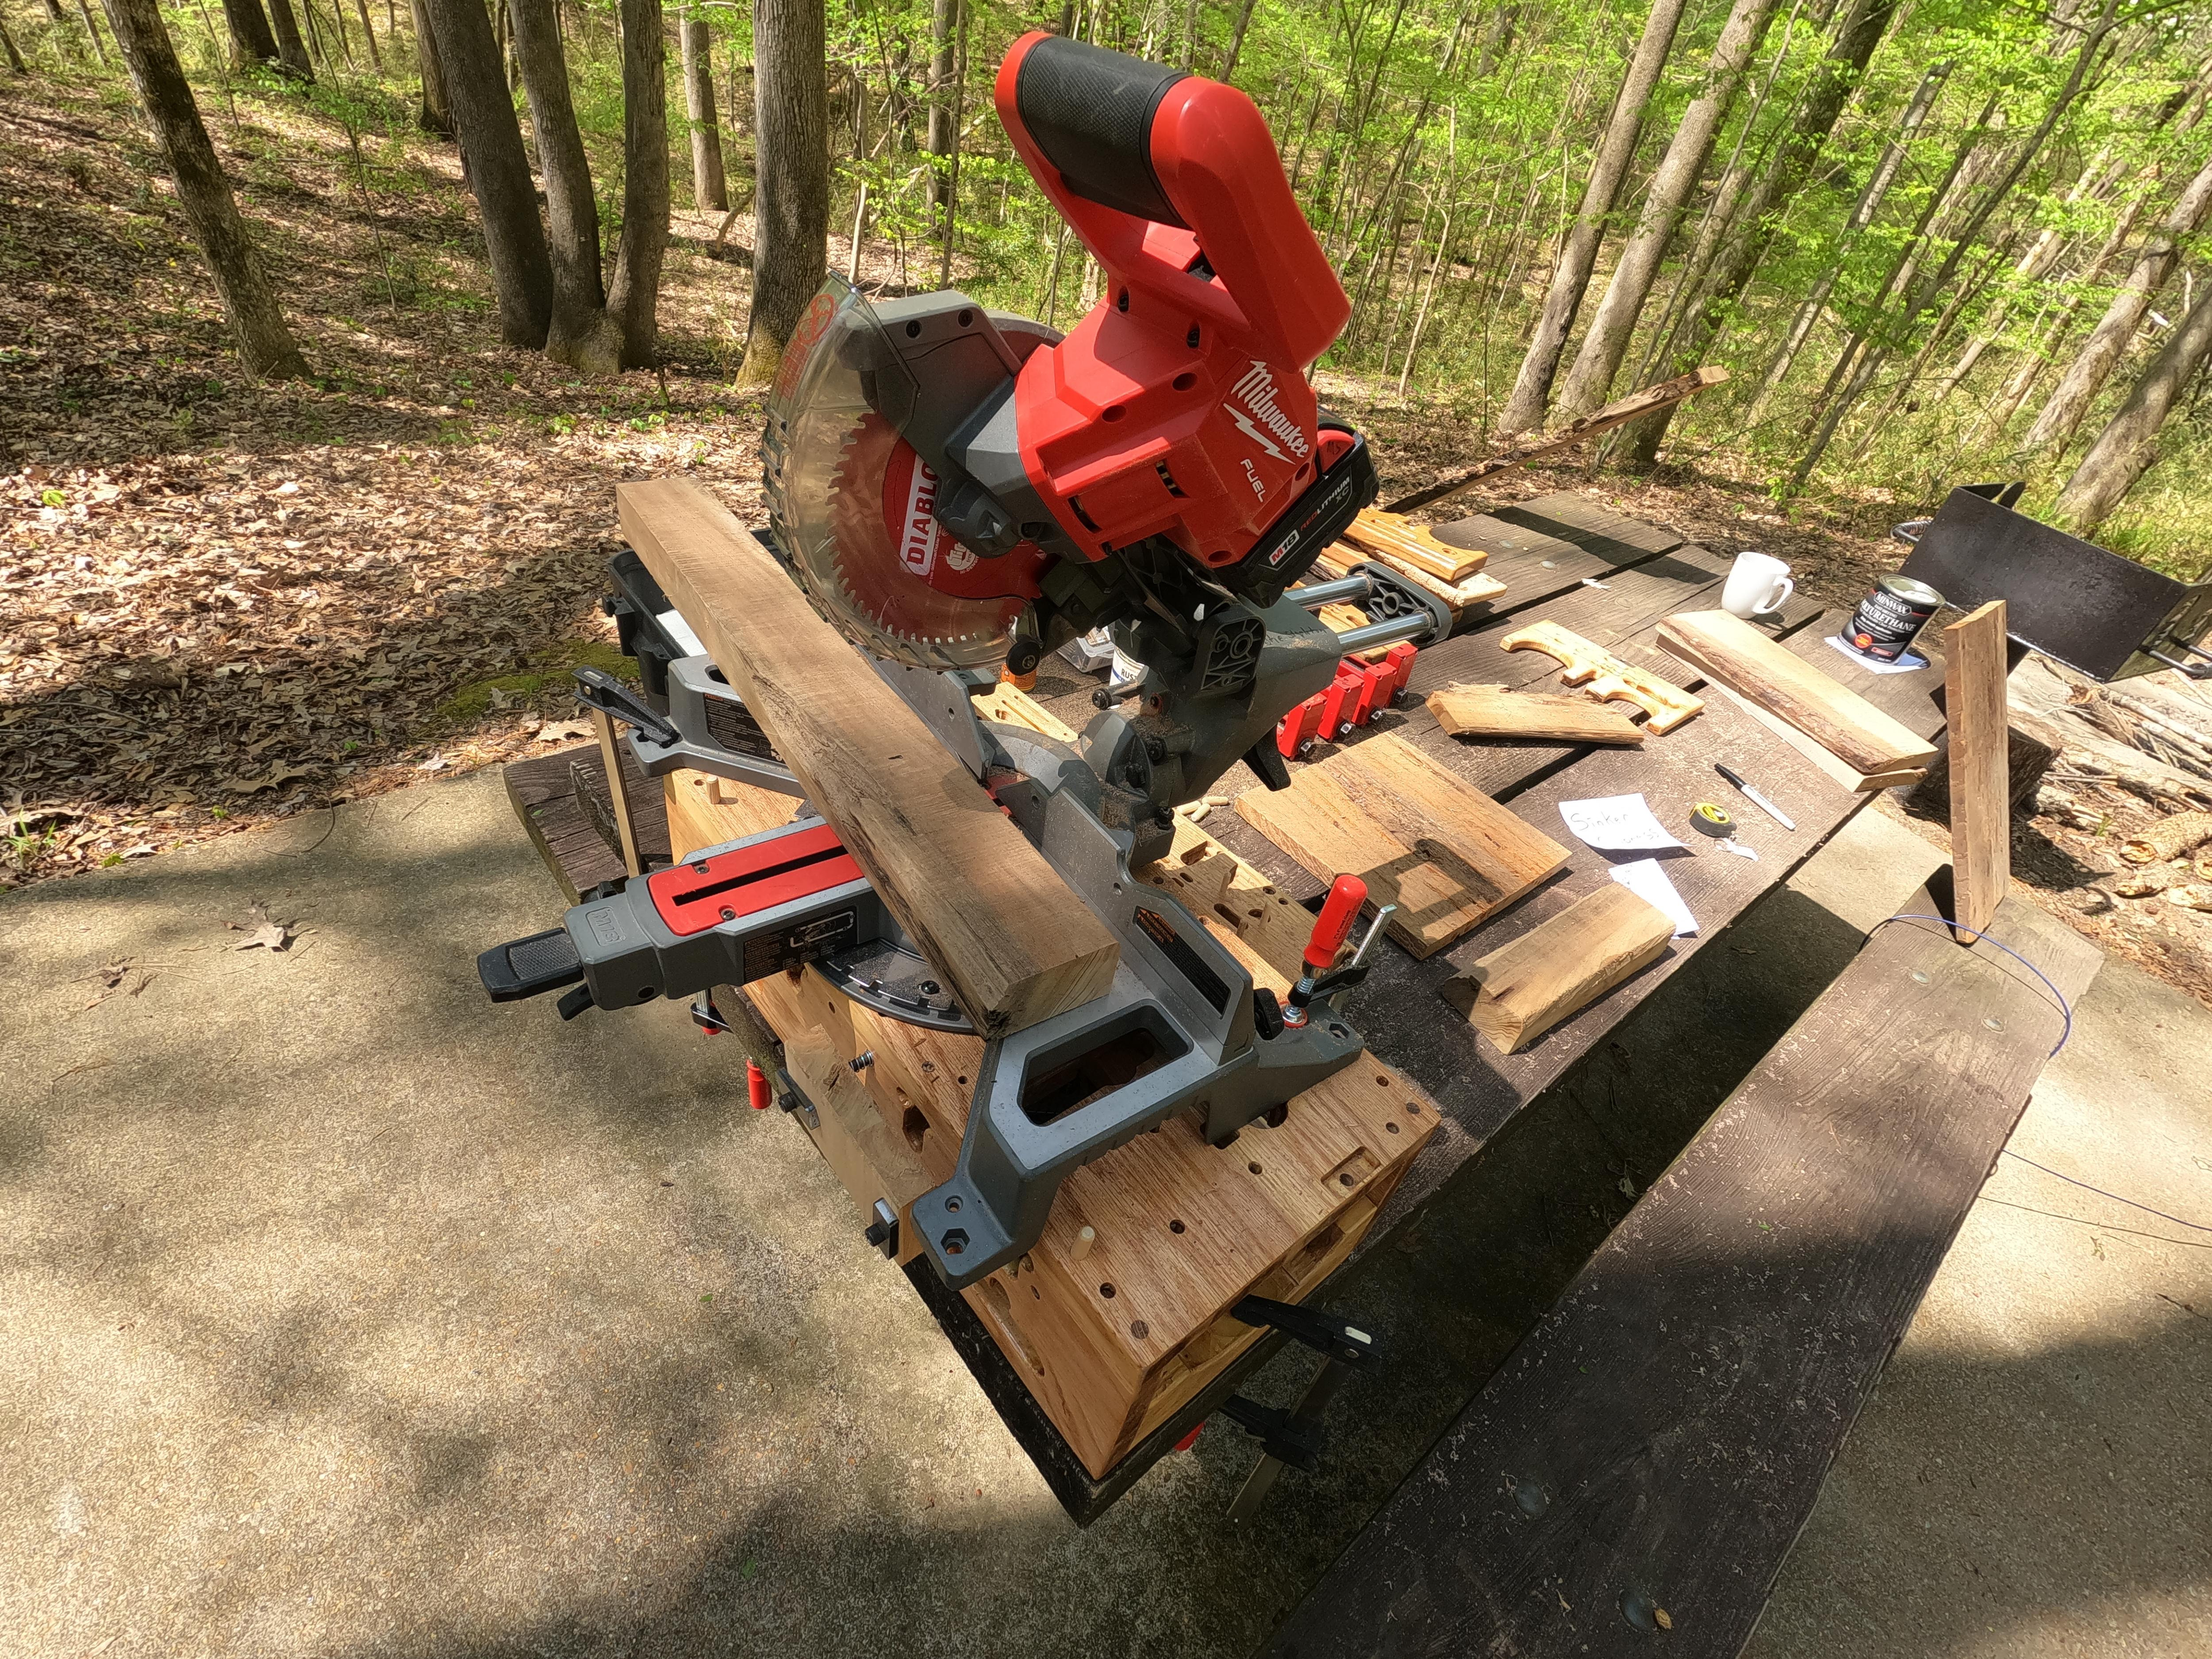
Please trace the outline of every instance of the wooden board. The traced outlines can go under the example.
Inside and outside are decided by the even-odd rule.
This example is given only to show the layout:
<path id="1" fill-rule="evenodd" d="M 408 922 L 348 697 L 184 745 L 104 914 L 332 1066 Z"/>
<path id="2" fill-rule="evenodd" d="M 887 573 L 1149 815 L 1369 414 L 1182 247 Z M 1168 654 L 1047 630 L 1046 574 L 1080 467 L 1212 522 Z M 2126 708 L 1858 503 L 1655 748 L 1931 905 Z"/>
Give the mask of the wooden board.
<path id="1" fill-rule="evenodd" d="M 1986 929 L 2007 891 L 2010 879 L 2007 608 L 2003 600 L 1992 600 L 1944 629 L 1954 884 L 1953 919 L 1971 929 Z"/>
<path id="2" fill-rule="evenodd" d="M 1022 689 L 1003 678 L 988 691 L 969 700 L 979 720 L 1025 728 L 1072 746 L 1079 742 L 1079 734 Z"/>
<path id="3" fill-rule="evenodd" d="M 1815 665 L 1790 651 L 1758 629 L 1724 611 L 1713 610 L 1674 615 L 1660 624 L 1658 641 L 1671 654 L 1809 737 L 1857 773 L 1874 775 L 1906 769 L 1923 769 L 1934 756 L 1934 746 Z"/>
<path id="4" fill-rule="evenodd" d="M 1540 738 L 1615 744 L 1641 744 L 1644 731 L 1626 715 L 1589 697 L 1512 690 L 1501 685 L 1474 685 L 1457 682 L 1429 695 L 1425 705 L 1446 734 L 1457 738 Z"/>
<path id="5" fill-rule="evenodd" d="M 1009 1033 L 1094 999 L 1111 982 L 1120 952 L 1115 940 L 916 714 L 813 610 L 766 550 L 698 484 L 680 477 L 617 487 L 625 537 L 740 693 L 776 749 L 927 959 L 952 983 L 963 1010 L 988 1036 Z"/>
<path id="6" fill-rule="evenodd" d="M 1784 1557 L 1811 1510 L 1830 1464 L 1984 1180 L 2062 1027 L 2051 993 L 1992 947 L 1958 948 L 1940 926 L 1902 922 L 1883 928 L 1723 1106 L 1279 1631 L 1265 1650 L 1280 1659 L 1350 1659 L 1379 1653 L 1733 1659 L 1748 1637 Z M 2102 958 L 2062 921 L 2014 900 L 2002 907 L 1996 931 L 2078 1000 Z"/>
<path id="7" fill-rule="evenodd" d="M 514 809 L 572 904 L 580 890 L 625 875 L 623 860 L 596 828 L 587 804 L 576 799 L 571 768 L 576 769 L 608 811 L 605 775 L 598 747 L 577 744 L 507 764 L 502 777 Z M 623 745 L 624 763 L 633 804 L 633 821 L 640 858 L 657 868 L 672 861 L 661 791 L 646 778 Z"/>
<path id="8" fill-rule="evenodd" d="M 1443 994 L 1476 1029 L 1506 1054 L 1517 1050 L 1656 959 L 1674 937 L 1674 923 L 1665 913 L 1618 883 L 1609 883 L 1544 923 L 1472 964 L 1464 975 L 1448 983 Z"/>
<path id="9" fill-rule="evenodd" d="M 1488 556 L 1486 550 L 1457 546 L 1441 541 L 1426 528 L 1400 514 L 1370 508 L 1361 510 L 1340 539 L 1371 555 L 1389 556 L 1395 562 L 1408 563 L 1446 583 L 1459 584 L 1482 568 Z"/>
<path id="10" fill-rule="evenodd" d="M 1478 571 L 1460 583 L 1446 582 L 1393 556 L 1373 553 L 1340 542 L 1323 550 L 1317 558 L 1315 568 L 1329 578 L 1346 574 L 1358 564 L 1370 562 L 1383 565 L 1412 585 L 1436 596 L 1447 606 L 1456 623 L 1476 608 L 1486 605 L 1506 591 L 1504 583 Z"/>
<path id="11" fill-rule="evenodd" d="M 1394 1069 L 1368 1057 L 1292 1102 L 1283 1126 L 1251 1125 L 1227 1148 L 1208 1146 L 1185 1115 L 1077 1170 L 1063 1185 L 1042 1241 L 1023 1261 L 960 1293 L 1091 1476 L 1104 1474 L 1262 1336 L 1226 1313 L 1246 1293 L 1299 1301 L 1352 1251 L 1440 1121 L 1433 1102 Z M 912 1202 L 914 1181 L 942 1182 L 954 1169 L 982 1045 L 979 1038 L 932 1032 L 876 1016 L 810 970 L 755 981 L 744 995 L 815 1078 L 832 1079 L 841 1109 L 860 1102 L 878 1115 L 884 1136 L 848 1129 L 846 1146 L 823 1149 L 863 1215 L 878 1195 L 900 1206 Z M 1263 982 L 1288 985 L 1312 919 L 1195 827 L 1184 823 L 1170 857 L 1136 873 L 1182 899 Z M 758 832 L 789 819 L 789 799 L 725 782 L 717 803 L 701 774 L 674 773 L 667 782 L 672 836 L 688 850 Z M 865 1154 L 869 1145 L 904 1149 L 899 1168 L 872 1168 Z M 876 1062 L 855 1076 L 842 1062 L 872 1050 Z M 1088 1225 L 1095 1242 L 1079 1255 L 1078 1236 Z"/>
<path id="12" fill-rule="evenodd" d="M 1504 652 L 1536 651 L 1559 661 L 1561 683 L 1584 688 L 1588 695 L 1601 701 L 1616 699 L 1630 702 L 1647 714 L 1650 730 L 1662 734 L 1700 713 L 1703 702 L 1660 676 L 1620 659 L 1548 619 L 1517 628 L 1498 641 Z"/>
<path id="13" fill-rule="evenodd" d="M 1750 699 L 1723 684 L 1705 688 L 1732 702 L 1748 716 L 1801 753 L 1844 788 L 1857 793 L 1872 793 L 1892 787 L 1911 786 L 1923 781 L 1927 775 L 1924 767 L 1901 765 L 1875 773 L 1863 772 L 1847 763 L 1814 738 Z"/>
<path id="14" fill-rule="evenodd" d="M 1296 773 L 1289 791 L 1249 791 L 1236 798 L 1238 812 L 1247 822 L 1323 881 L 1348 872 L 1365 880 L 1372 905 L 1398 904 L 1389 933 L 1418 958 L 1436 953 L 1565 866 L 1567 850 L 1398 737 L 1380 733 Z"/>

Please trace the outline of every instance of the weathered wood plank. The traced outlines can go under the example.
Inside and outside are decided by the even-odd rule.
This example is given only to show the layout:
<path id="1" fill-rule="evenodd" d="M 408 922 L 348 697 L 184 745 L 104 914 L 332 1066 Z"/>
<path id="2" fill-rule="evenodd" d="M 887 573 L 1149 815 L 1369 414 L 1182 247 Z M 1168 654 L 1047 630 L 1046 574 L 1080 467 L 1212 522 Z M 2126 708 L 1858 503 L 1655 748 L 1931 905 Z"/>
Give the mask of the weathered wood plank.
<path id="1" fill-rule="evenodd" d="M 598 747 L 580 744 L 508 763 L 502 774 L 510 801 L 526 831 L 572 904 L 581 890 L 624 875 L 623 861 L 597 830 L 584 804 L 575 799 L 570 769 L 574 764 L 604 799 L 606 793 L 605 776 Z M 624 769 L 635 808 L 633 821 L 640 857 L 649 866 L 665 866 L 672 859 L 665 812 L 660 790 L 644 776 L 625 749 Z"/>
<path id="2" fill-rule="evenodd" d="M 1321 880 L 1351 873 L 1366 881 L 1371 902 L 1401 907 L 1389 923 L 1389 934 L 1417 957 L 1433 954 L 1556 872 L 1570 858 L 1567 850 L 1401 738 L 1383 734 L 1341 750 L 1322 764 L 1301 768 L 1287 792 L 1248 791 L 1236 799 L 1239 815 Z"/>
<path id="3" fill-rule="evenodd" d="M 1765 633 L 1723 610 L 1712 610 L 1671 616 L 1659 625 L 1658 641 L 1673 655 L 1807 735 L 1859 773 L 1873 775 L 1924 767 L 1933 758 L 1934 747 L 1809 660 L 1787 650 Z"/>
<path id="4" fill-rule="evenodd" d="M 1510 1054 L 1656 959 L 1673 939 L 1674 923 L 1665 913 L 1626 888 L 1613 883 L 1585 896 L 1563 912 L 1473 963 L 1463 976 L 1445 987 L 1446 1000 L 1462 1010 L 1468 1023 L 1504 1052 Z"/>
<path id="5" fill-rule="evenodd" d="M 1587 696 L 1510 690 L 1503 686 L 1454 684 L 1429 695 L 1425 705 L 1447 735 L 1460 738 L 1535 738 L 1580 743 L 1638 745 L 1644 739 L 1644 730 L 1623 714 Z"/>
<path id="6" fill-rule="evenodd" d="M 1969 928 L 1986 929 L 2008 888 L 2010 809 L 2007 694 L 2007 607 L 2003 600 L 1992 600 L 1945 629 L 1951 833 L 1954 872 L 1954 919 Z"/>
<path id="7" fill-rule="evenodd" d="M 952 983 L 963 1012 L 986 1035 L 1005 1035 L 1092 1000 L 1112 981 L 1119 944 L 911 709 L 814 611 L 764 548 L 697 483 L 679 477 L 617 486 L 618 511 L 626 538 L 744 698 L 747 707 L 924 956 Z"/>
<path id="8" fill-rule="evenodd" d="M 1656 1638 L 1676 1658 L 1727 1659 L 1741 1650 L 1844 1437 L 1962 1221 L 2063 1025 L 2050 992 L 1993 948 L 1954 945 L 1941 926 L 1906 922 L 1885 927 L 1716 1115 L 1272 1640 L 1279 1659 L 1376 1655 L 1642 1656 Z M 2102 957 L 2062 921 L 2008 901 L 1996 931 L 2077 1000 Z"/>

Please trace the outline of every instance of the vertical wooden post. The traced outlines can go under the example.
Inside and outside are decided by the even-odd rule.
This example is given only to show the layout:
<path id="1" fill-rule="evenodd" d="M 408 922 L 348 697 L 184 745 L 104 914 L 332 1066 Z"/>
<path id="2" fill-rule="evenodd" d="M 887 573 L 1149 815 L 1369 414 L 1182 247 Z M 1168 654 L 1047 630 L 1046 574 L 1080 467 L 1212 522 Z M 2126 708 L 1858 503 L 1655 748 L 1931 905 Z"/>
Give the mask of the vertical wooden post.
<path id="1" fill-rule="evenodd" d="M 1948 731 L 1954 922 L 1965 927 L 1985 930 L 2006 893 L 2009 878 L 2009 814 L 2006 605 L 1994 599 L 1946 629 L 1946 712 Z"/>
<path id="2" fill-rule="evenodd" d="M 621 763 L 622 757 L 613 720 L 605 710 L 592 707 L 588 711 L 606 773 L 609 797 L 621 844 L 621 853 L 625 869 L 633 877 L 645 873 L 636 840 L 632 800 Z"/>

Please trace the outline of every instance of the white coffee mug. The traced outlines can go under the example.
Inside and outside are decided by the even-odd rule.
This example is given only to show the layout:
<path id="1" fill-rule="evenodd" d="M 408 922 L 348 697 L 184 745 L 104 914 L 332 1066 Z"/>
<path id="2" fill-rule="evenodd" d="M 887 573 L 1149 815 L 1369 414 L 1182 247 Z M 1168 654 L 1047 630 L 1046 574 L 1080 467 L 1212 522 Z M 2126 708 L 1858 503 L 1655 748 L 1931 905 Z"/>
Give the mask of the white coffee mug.
<path id="1" fill-rule="evenodd" d="M 1745 551 L 1737 556 L 1724 585 L 1721 605 L 1728 612 L 1745 620 L 1776 616 L 1794 593 L 1794 583 L 1789 575 L 1789 566 L 1781 560 L 1754 551 Z"/>

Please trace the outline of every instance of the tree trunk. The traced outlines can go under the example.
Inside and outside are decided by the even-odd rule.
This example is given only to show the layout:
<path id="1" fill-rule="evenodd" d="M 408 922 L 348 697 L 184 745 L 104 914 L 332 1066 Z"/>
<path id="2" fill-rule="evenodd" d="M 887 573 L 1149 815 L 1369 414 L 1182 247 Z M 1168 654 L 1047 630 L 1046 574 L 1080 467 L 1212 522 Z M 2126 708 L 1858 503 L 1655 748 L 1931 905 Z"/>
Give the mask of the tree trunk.
<path id="1" fill-rule="evenodd" d="M 3 16 L 0 18 L 0 49 L 3 49 L 11 70 L 17 75 L 28 75 L 27 66 L 11 35 L 6 28 Z"/>
<path id="2" fill-rule="evenodd" d="M 307 379 L 310 372 L 289 331 L 205 131 L 155 0 L 106 0 L 110 22 L 178 191 L 179 198 L 198 240 L 249 372 L 264 379 Z"/>
<path id="3" fill-rule="evenodd" d="M 968 49 L 969 17 L 966 0 L 956 0 L 959 6 L 954 64 L 954 96 L 951 112 L 949 162 L 945 180 L 939 285 L 940 289 L 951 286 L 952 258 L 957 238 L 966 77 L 969 66 Z"/>
<path id="4" fill-rule="evenodd" d="M 668 235 L 670 209 L 670 173 L 666 132 L 665 59 L 661 0 L 622 0 L 625 171 L 623 215 L 615 270 L 609 287 L 608 310 L 622 331 L 621 364 L 623 368 L 651 368 L 657 362 L 657 301 Z M 817 114 L 815 164 L 823 178 L 823 214 L 826 221 L 826 94 L 820 33 L 823 8 L 816 0 Z M 817 228 L 817 263 L 826 257 L 825 232 Z M 756 246 L 756 288 L 759 280 L 759 247 Z"/>
<path id="5" fill-rule="evenodd" d="M 1736 230 L 1724 238 L 1692 307 L 1689 324 L 1666 374 L 1680 374 L 1700 364 L 1726 327 L 1738 300 L 1771 247 L 1778 222 L 1778 208 L 1793 199 L 1802 188 L 1895 13 L 1898 0 L 1863 0 L 1840 27 L 1834 43 L 1815 70 L 1815 80 L 1778 156 L 1760 172 L 1735 216 Z M 1661 444 L 1680 405 L 1674 405 L 1631 427 L 1626 438 L 1626 459 L 1630 465 L 1648 467 L 1656 462 Z M 1869 219 L 1879 196 L 1863 197 L 1860 205 Z M 1913 101 L 1923 117 L 1933 88 Z M 1893 149 L 1900 164 L 1909 127 Z M 1892 175 L 1896 165 L 1884 156 Z"/>
<path id="6" fill-rule="evenodd" d="M 2053 515 L 2085 537 L 2110 515 L 2156 457 L 2155 439 L 2163 423 L 2212 349 L 2212 283 L 2145 370 L 2122 408 L 2100 434 L 2060 494 Z"/>
<path id="7" fill-rule="evenodd" d="M 1472 74 L 1476 82 L 1486 80 L 1495 72 L 1511 46 L 1521 7 L 1521 0 L 1504 0 L 1494 9 L 1486 22 Z"/>
<path id="8" fill-rule="evenodd" d="M 2128 238 L 2144 204 L 2139 196 L 2123 207 L 2104 243 L 2087 266 L 2075 273 L 2071 280 L 2074 291 L 2061 301 L 2046 330 L 2023 352 L 2023 359 L 1984 418 L 1985 428 L 2000 432 L 2008 424 L 2045 367 L 2056 360 L 2060 345 L 2069 333 L 2080 307 L 2082 290 L 2098 283 Z"/>
<path id="9" fill-rule="evenodd" d="M 2197 233 L 2212 208 L 2212 161 L 2209 161 L 2182 191 L 2156 230 L 2147 240 L 2119 289 L 2031 427 L 2023 447 L 2031 453 L 2066 444 L 2077 431 L 2100 388 L 2127 349 L 2159 291 L 2179 260 L 2183 241 Z"/>
<path id="10" fill-rule="evenodd" d="M 103 68 L 107 65 L 106 52 L 89 6 L 88 0 L 77 0 L 79 11 L 91 43 L 95 58 Z"/>
<path id="11" fill-rule="evenodd" d="M 753 296 L 741 382 L 760 386 L 774 380 L 787 342 L 827 270 L 828 203 L 825 20 L 820 0 L 753 0 L 756 76 L 757 172 Z"/>
<path id="12" fill-rule="evenodd" d="M 933 207 L 942 208 L 945 199 L 947 176 L 953 141 L 953 118 L 950 105 L 955 71 L 956 37 L 961 0 L 933 0 L 932 16 L 932 46 L 928 116 L 926 144 L 929 155 L 939 159 L 931 167 L 930 199 Z"/>
<path id="13" fill-rule="evenodd" d="M 295 17 L 291 9 L 290 0 L 269 0 L 270 11 L 278 49 L 278 58 L 283 66 L 301 80 L 312 82 L 314 78 L 313 68 Z"/>
<path id="14" fill-rule="evenodd" d="M 1552 385 L 1593 267 L 1604 228 L 1632 161 L 1648 103 L 1671 47 L 1686 0 L 1655 0 L 1589 173 L 1579 210 L 1563 242 L 1540 318 L 1499 422 L 1500 434 L 1509 435 L 1542 424 Z"/>
<path id="15" fill-rule="evenodd" d="M 619 328 L 607 317 L 601 270 L 599 221 L 591 173 L 575 118 L 554 0 L 512 0 L 516 58 L 525 81 L 546 198 L 553 303 L 545 348 L 549 355 L 589 374 L 612 374 L 620 366 Z"/>
<path id="16" fill-rule="evenodd" d="M 222 0 L 231 46 L 231 61 L 233 69 L 244 69 L 257 62 L 275 62 L 279 60 L 278 46 L 259 0 Z"/>
<path id="17" fill-rule="evenodd" d="M 1242 0 L 1223 64 L 1216 77 L 1225 83 L 1231 82 L 1240 58 L 1248 27 L 1257 0 Z"/>
<path id="18" fill-rule="evenodd" d="M 1562 391 L 1557 413 L 1575 419 L 1605 404 L 1689 197 L 1704 173 L 1720 127 L 1773 13 L 1776 0 L 1736 0 L 1711 54 L 1702 88 L 1686 111 L 1649 186 L 1638 225 L 1623 250 Z"/>
<path id="19" fill-rule="evenodd" d="M 380 74 L 383 67 L 381 55 L 377 39 L 373 29 L 367 0 L 355 0 L 358 19 L 361 24 L 372 67 Z"/>
<path id="20" fill-rule="evenodd" d="M 1990 217 L 2007 197 L 2082 88 L 2093 62 L 2111 34 L 2118 0 L 2107 0 L 2097 24 L 2085 33 L 2067 80 L 2049 106 L 2046 114 L 1951 240 L 1951 247 L 1940 266 L 1917 283 L 1890 331 L 1893 338 L 1902 341 L 1936 295 L 1948 290 L 1960 264 Z M 1808 479 L 1844 415 L 1871 380 L 1883 354 L 1869 350 L 1841 396 L 1830 406 L 1814 442 L 1792 473 L 1792 488 L 1800 487 Z"/>
<path id="21" fill-rule="evenodd" d="M 705 19 L 688 11 L 679 22 L 683 47 L 682 57 L 690 141 L 696 208 L 726 212 L 728 206 L 726 175 L 711 75 L 710 36 Z M 864 101 L 864 94 L 856 98 L 856 104 Z"/>
<path id="22" fill-rule="evenodd" d="M 420 82 L 420 98 L 416 125 L 423 131 L 451 140 L 455 131 L 450 102 L 447 95 L 442 60 L 424 0 L 410 0 Z M 223 0 L 227 9 L 237 0 Z M 242 3 L 258 3 L 258 0 L 242 0 Z"/>
<path id="23" fill-rule="evenodd" d="M 480 0 L 423 0 L 438 46 L 445 89 L 482 220 L 488 258 L 496 290 L 502 338 L 507 343 L 537 349 L 547 343 L 553 304 L 553 276 L 534 185 L 489 18 Z"/>

